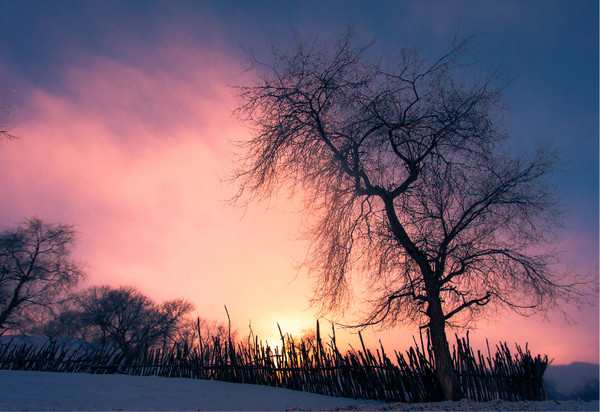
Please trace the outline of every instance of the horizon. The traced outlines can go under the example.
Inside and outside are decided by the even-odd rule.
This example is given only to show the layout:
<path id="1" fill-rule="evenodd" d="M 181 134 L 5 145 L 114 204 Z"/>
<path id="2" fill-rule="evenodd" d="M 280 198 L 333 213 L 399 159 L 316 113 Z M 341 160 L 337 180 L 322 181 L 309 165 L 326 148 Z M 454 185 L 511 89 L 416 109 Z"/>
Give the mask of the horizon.
<path id="1" fill-rule="evenodd" d="M 9 104 L 16 140 L 0 141 L 0 185 L 4 194 L 0 228 L 11 227 L 34 215 L 51 223 L 73 224 L 80 234 L 75 256 L 89 268 L 85 285 L 133 286 L 157 301 L 181 297 L 191 300 L 199 317 L 226 322 L 224 306 L 228 306 L 233 324 L 243 337 L 250 321 L 255 334 L 269 343 L 279 341 L 277 325 L 294 336 L 314 326 L 318 313 L 308 305 L 312 287 L 307 275 L 295 268 L 306 252 L 306 243 L 297 239 L 302 220 L 300 201 L 283 194 L 245 209 L 226 205 L 237 188 L 223 180 L 230 174 L 235 148 L 231 141 L 248 139 L 250 131 L 230 114 L 237 107 L 233 85 L 245 82 L 249 48 L 259 56 L 268 56 L 268 41 L 285 50 L 292 43 L 294 26 L 308 39 L 317 34 L 326 41 L 340 34 L 348 23 L 354 26 L 361 40 L 377 39 L 376 50 L 388 51 L 399 45 L 420 46 L 433 58 L 447 49 L 449 35 L 456 29 L 464 36 L 484 32 L 475 39 L 474 50 L 482 68 L 500 67 L 513 82 L 504 94 L 510 110 L 503 121 L 516 147 L 528 150 L 540 141 L 551 141 L 561 156 L 562 173 L 555 178 L 566 213 L 558 244 L 563 260 L 558 270 L 598 273 L 598 3 L 589 0 L 570 5 L 560 1 L 444 2 L 286 2 L 263 1 L 252 5 L 241 2 L 53 2 L 0 0 L 0 77 L 1 103 Z M 525 319 L 509 312 L 487 314 L 470 333 L 472 346 L 484 348 L 485 341 L 516 343 L 568 365 L 578 361 L 598 364 L 598 297 L 580 313 L 573 307 L 563 308 L 573 318 L 570 324 L 557 312 Z M 370 327 L 363 335 L 371 347 L 381 340 L 385 348 L 400 350 L 411 345 L 419 327 L 401 325 L 382 332 Z M 345 342 L 356 342 L 358 337 L 336 330 Z M 448 329 L 450 346 L 455 331 Z"/>

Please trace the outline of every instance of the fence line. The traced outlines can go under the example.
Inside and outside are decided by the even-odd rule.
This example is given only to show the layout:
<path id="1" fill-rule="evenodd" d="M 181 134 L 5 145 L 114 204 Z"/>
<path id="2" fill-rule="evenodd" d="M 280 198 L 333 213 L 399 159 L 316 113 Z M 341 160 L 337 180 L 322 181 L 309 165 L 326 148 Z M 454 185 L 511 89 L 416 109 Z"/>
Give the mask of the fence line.
<path id="1" fill-rule="evenodd" d="M 327 345 L 323 345 L 317 326 L 317 339 L 296 341 L 289 335 L 282 335 L 282 346 L 273 348 L 255 338 L 238 344 L 214 337 L 211 343 L 203 342 L 194 346 L 183 344 L 161 349 L 145 349 L 138 357 L 126 356 L 120 351 L 111 347 L 71 350 L 51 342 L 41 347 L 24 344 L 0 344 L 0 369 L 26 370 L 107 374 L 113 373 L 217 380 L 275 386 L 333 396 L 373 399 L 391 402 L 424 402 L 441 400 L 441 390 L 435 371 L 434 360 L 429 340 L 420 346 L 416 344 L 404 353 L 394 352 L 396 363 L 391 362 L 382 345 L 373 352 L 365 347 L 361 337 L 361 350 L 351 349 L 343 355 L 338 349 L 334 337 Z M 479 351 L 475 354 L 469 343 L 468 335 L 463 338 L 456 337 L 453 353 L 454 367 L 466 396 L 474 401 L 490 401 L 498 398 L 512 401 L 544 399 L 543 376 L 548 364 L 547 356 L 532 356 L 527 346 L 523 350 L 518 346 L 514 355 L 505 343 L 497 345 L 495 355 L 484 355 Z"/>

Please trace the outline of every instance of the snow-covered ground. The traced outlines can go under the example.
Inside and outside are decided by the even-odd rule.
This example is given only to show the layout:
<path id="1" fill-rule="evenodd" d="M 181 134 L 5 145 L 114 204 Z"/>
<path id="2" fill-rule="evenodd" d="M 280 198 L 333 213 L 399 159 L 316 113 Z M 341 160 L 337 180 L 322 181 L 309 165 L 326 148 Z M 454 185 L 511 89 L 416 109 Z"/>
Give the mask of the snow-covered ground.
<path id="1" fill-rule="evenodd" d="M 330 409 L 355 407 L 363 402 L 352 399 L 329 397 L 315 394 L 257 385 L 234 384 L 225 382 L 148 376 L 73 374 L 65 373 L 12 371 L 0 370 L 0 409 L 9 410 L 212 410 L 287 410 L 296 408 L 309 409 Z"/>
<path id="2" fill-rule="evenodd" d="M 223 382 L 146 376 L 72 374 L 62 373 L 14 371 L 0 370 L 0 410 L 281 410 L 591 410 L 598 411 L 598 401 L 587 402 L 577 401 L 521 402 L 514 403 L 501 401 L 481 403 L 467 401 L 418 404 L 385 403 L 344 398 L 339 398 L 264 386 L 237 384 Z"/>

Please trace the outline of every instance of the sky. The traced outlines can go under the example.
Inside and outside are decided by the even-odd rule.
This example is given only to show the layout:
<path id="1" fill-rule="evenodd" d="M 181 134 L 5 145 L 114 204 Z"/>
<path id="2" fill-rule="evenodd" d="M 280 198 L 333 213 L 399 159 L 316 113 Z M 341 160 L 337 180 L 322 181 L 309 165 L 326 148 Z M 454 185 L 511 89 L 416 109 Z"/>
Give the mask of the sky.
<path id="1" fill-rule="evenodd" d="M 351 24 L 359 36 L 387 53 L 403 46 L 421 47 L 427 55 L 438 56 L 447 50 L 453 33 L 465 36 L 476 34 L 473 50 L 482 69 L 499 69 L 514 79 L 504 94 L 510 109 L 503 121 L 517 147 L 527 149 L 542 141 L 553 145 L 560 155 L 560 172 L 555 178 L 565 214 L 557 248 L 562 251 L 562 266 L 583 273 L 598 273 L 598 1 L 254 1 L 0 1 L 0 89 L 0 102 L 10 105 L 12 132 L 20 139 L 0 142 L 0 227 L 11 227 L 31 216 L 74 225 L 81 235 L 74 254 L 85 264 L 88 274 L 86 285 L 133 285 L 156 300 L 185 297 L 195 304 L 197 315 L 226 322 L 225 304 L 240 335 L 247 334 L 249 323 L 257 335 L 274 343 L 278 335 L 277 324 L 293 335 L 313 326 L 318 313 L 308 303 L 312 288 L 307 275 L 296 270 L 307 248 L 297 237 L 302 224 L 298 201 L 282 197 L 244 209 L 227 204 L 237 188 L 227 181 L 235 161 L 234 141 L 247 139 L 251 132 L 231 114 L 237 105 L 233 86 L 248 81 L 249 51 L 268 58 L 270 43 L 284 50 L 292 43 L 294 29 L 306 38 L 334 39 Z M 471 339 L 477 346 L 500 341 L 528 343 L 533 352 L 546 353 L 559 365 L 575 361 L 598 362 L 598 300 L 580 312 L 565 306 L 570 316 L 566 322 L 558 311 L 525 319 L 504 311 L 484 318 L 471 333 Z M 410 344 L 418 328 L 404 326 L 385 331 L 367 330 L 364 337 L 373 345 L 380 338 L 387 349 L 401 349 Z M 347 341 L 355 342 L 357 337 L 346 334 Z"/>

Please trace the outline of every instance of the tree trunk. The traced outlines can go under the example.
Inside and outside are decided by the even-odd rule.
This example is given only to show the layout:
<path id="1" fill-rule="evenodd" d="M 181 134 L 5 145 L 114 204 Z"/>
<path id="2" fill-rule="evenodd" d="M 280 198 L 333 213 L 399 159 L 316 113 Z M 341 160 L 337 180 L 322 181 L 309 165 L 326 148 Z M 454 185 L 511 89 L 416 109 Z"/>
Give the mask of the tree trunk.
<path id="1" fill-rule="evenodd" d="M 437 284 L 435 275 L 426 257 L 411 240 L 399 220 L 394 207 L 393 198 L 389 197 L 383 197 L 386 211 L 392 230 L 399 242 L 418 265 L 421 271 L 425 285 L 428 303 L 429 328 L 432 346 L 435 358 L 436 371 L 442 390 L 444 400 L 461 400 L 464 395 L 454 370 L 445 331 L 445 318 L 439 295 L 439 288 Z"/>
<path id="2" fill-rule="evenodd" d="M 459 381 L 455 373 L 445 331 L 445 320 L 440 301 L 438 296 L 430 296 L 428 313 L 430 318 L 429 328 L 433 352 L 434 351 L 436 371 L 441 387 L 444 400 L 450 400 L 457 401 L 465 397 Z"/>
<path id="3" fill-rule="evenodd" d="M 18 283 L 14 290 L 12 295 L 11 300 L 7 306 L 0 314 L 0 330 L 4 329 L 4 325 L 8 318 L 12 313 L 23 301 L 20 297 L 20 292 L 22 288 L 24 283 L 26 283 L 29 279 L 28 275 L 20 278 Z"/>

